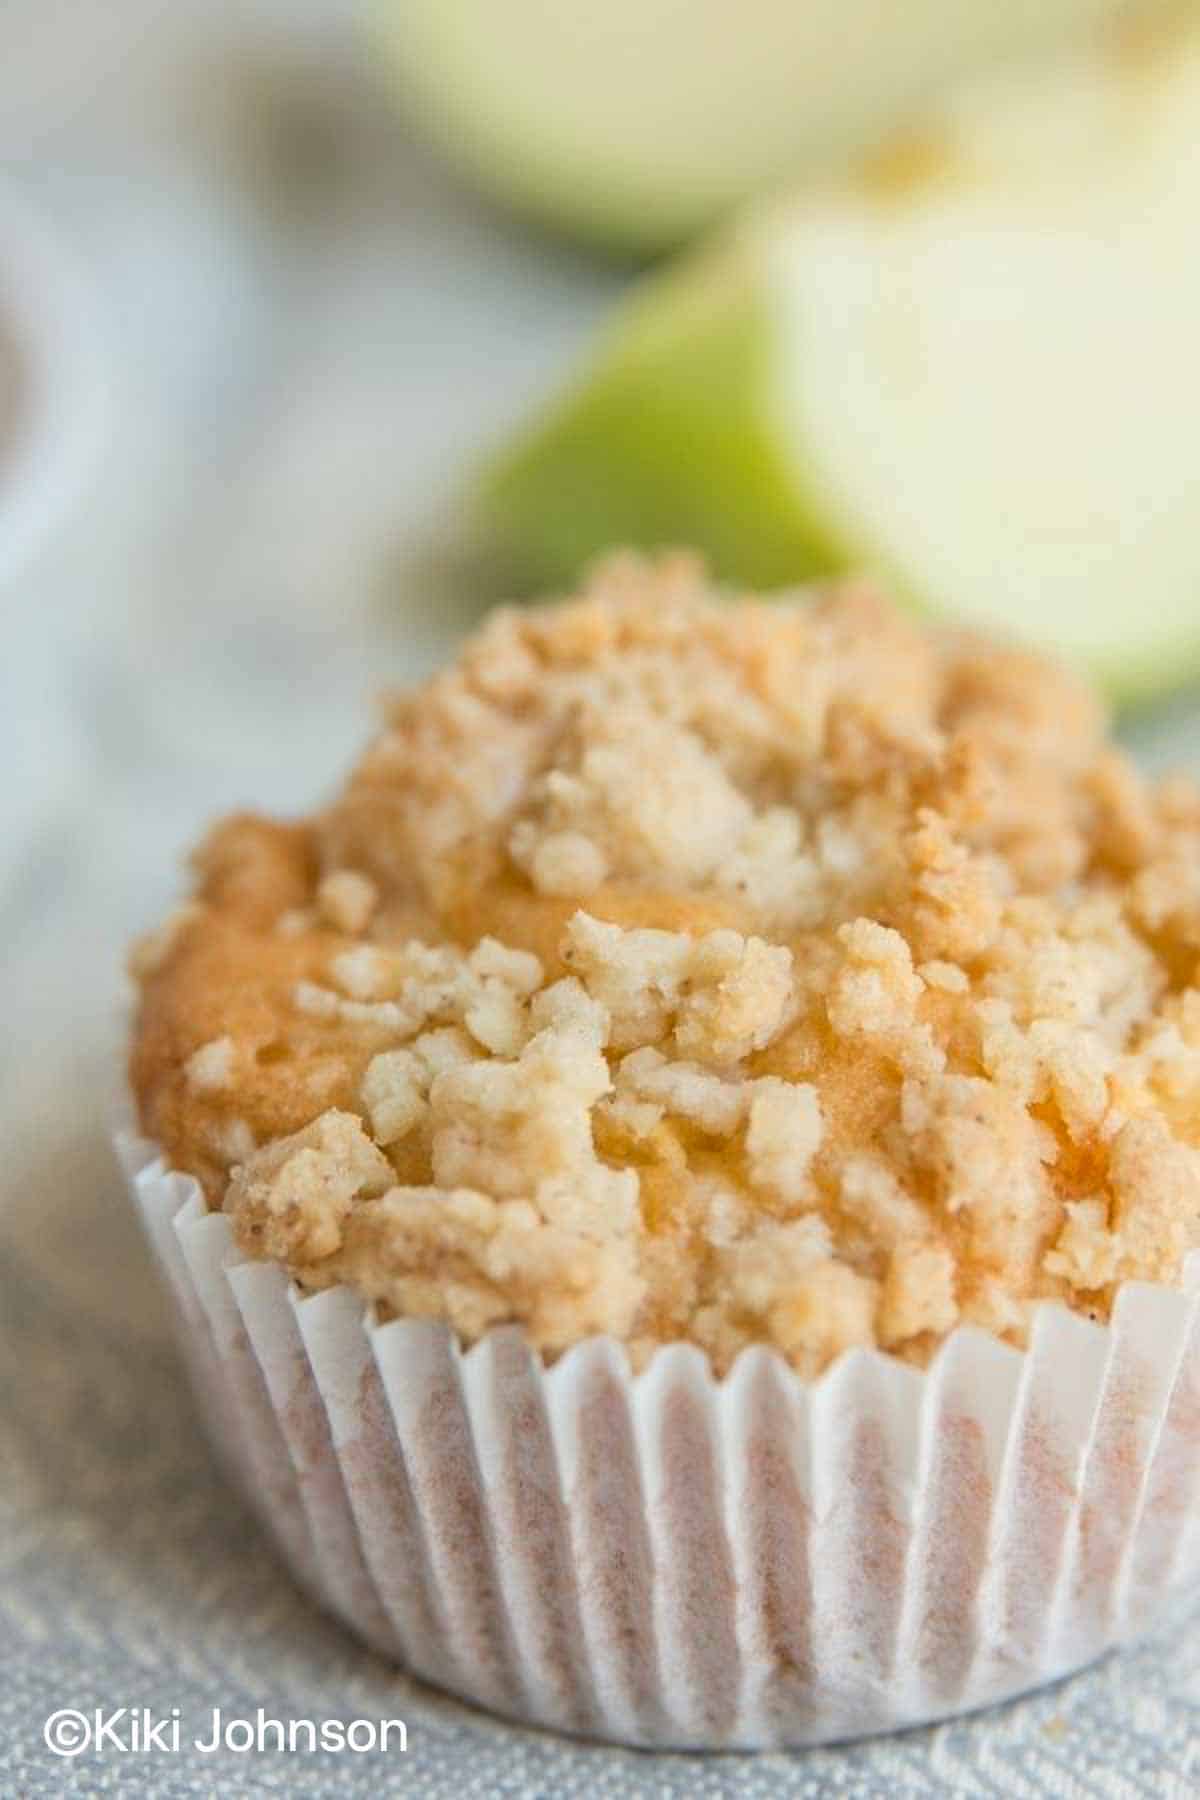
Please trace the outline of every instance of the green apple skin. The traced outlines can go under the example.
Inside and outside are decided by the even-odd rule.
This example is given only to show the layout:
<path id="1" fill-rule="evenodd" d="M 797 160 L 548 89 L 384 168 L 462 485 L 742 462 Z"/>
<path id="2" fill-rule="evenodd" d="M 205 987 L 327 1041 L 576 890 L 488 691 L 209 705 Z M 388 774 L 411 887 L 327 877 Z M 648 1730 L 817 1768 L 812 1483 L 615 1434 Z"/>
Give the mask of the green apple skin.
<path id="1" fill-rule="evenodd" d="M 784 436 L 772 419 L 773 319 L 769 292 L 755 272 L 753 247 L 739 245 L 692 261 L 649 284 L 615 335 L 571 390 L 481 470 L 474 507 L 486 535 L 530 589 L 570 583 L 587 563 L 613 545 L 694 547 L 702 552 L 719 578 L 769 588 L 844 566 L 847 556 L 798 484 L 795 459 L 783 453 Z"/>
<path id="2" fill-rule="evenodd" d="M 510 574 L 511 592 L 528 595 L 571 587 L 589 563 L 616 546 L 696 549 L 717 577 L 730 585 L 770 591 L 830 577 L 866 574 L 914 615 L 945 616 L 912 575 L 869 537 L 817 475 L 820 464 L 776 416 L 779 328 L 762 246 L 771 239 L 771 222 L 761 221 L 732 240 L 648 281 L 573 386 L 478 471 L 468 502 L 476 527 Z M 1195 635 L 1088 659 L 1088 672 L 1116 708 L 1136 712 L 1200 676 L 1200 594 Z"/>

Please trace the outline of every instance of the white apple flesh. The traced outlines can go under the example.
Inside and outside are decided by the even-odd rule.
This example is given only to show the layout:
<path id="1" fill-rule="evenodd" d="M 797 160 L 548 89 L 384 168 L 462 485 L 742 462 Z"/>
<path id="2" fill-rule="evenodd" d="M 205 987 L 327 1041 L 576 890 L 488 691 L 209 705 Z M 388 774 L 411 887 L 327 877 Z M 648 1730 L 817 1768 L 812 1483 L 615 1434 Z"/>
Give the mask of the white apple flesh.
<path id="1" fill-rule="evenodd" d="M 373 0 L 377 41 L 410 107 L 480 184 L 544 221 L 624 248 L 653 249 L 682 240 L 741 200 L 871 143 L 958 76 L 1061 43 L 1095 26 L 1160 10 L 1167 0 L 1009 0 L 658 0 Z"/>

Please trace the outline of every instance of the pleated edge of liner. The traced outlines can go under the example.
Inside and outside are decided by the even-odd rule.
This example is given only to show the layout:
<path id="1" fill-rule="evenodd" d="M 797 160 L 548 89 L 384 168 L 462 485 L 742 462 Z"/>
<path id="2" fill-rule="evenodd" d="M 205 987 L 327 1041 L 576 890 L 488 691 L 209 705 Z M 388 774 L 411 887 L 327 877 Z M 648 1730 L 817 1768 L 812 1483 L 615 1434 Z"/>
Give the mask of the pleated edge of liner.
<path id="1" fill-rule="evenodd" d="M 778 1351 L 767 1345 L 746 1345 L 723 1375 L 716 1375 L 705 1350 L 684 1340 L 658 1346 L 640 1369 L 633 1369 L 625 1343 L 600 1333 L 579 1340 L 550 1362 L 531 1349 L 530 1353 L 550 1387 L 569 1382 L 572 1362 L 601 1348 L 618 1362 L 623 1378 L 635 1389 L 655 1387 L 667 1371 L 686 1361 L 715 1393 L 734 1392 L 753 1374 L 768 1368 L 795 1398 L 811 1399 L 844 1379 L 848 1369 L 871 1367 L 885 1381 L 903 1380 L 917 1397 L 941 1384 L 946 1366 L 966 1349 L 981 1351 L 1009 1364 L 1019 1390 L 1025 1369 L 1033 1363 L 1037 1343 L 1054 1321 L 1068 1320 L 1091 1339 L 1093 1357 L 1103 1349 L 1106 1365 L 1116 1344 L 1123 1315 L 1140 1299 L 1163 1297 L 1186 1305 L 1191 1316 L 1200 1308 L 1200 1248 L 1187 1254 L 1178 1286 L 1131 1279 L 1119 1285 L 1108 1323 L 1088 1319 L 1056 1299 L 1044 1299 L 1033 1307 L 1029 1346 L 1021 1350 L 978 1326 L 958 1325 L 945 1337 L 926 1366 L 918 1367 L 879 1347 L 853 1347 L 841 1353 L 818 1377 L 802 1377 Z M 150 1179 L 174 1181 L 178 1195 L 172 1225 L 190 1205 L 215 1218 L 196 1177 L 170 1167 L 160 1146 L 137 1130 L 128 1100 L 117 1107 L 110 1134 L 120 1167 L 131 1184 L 139 1186 Z M 519 1325 L 501 1323 L 467 1346 L 446 1322 L 429 1319 L 380 1319 L 374 1305 L 347 1284 L 310 1292 L 290 1281 L 288 1295 L 298 1310 L 336 1295 L 351 1295 L 361 1309 L 364 1330 L 371 1339 L 396 1327 L 437 1327 L 449 1338 L 462 1365 L 473 1363 L 496 1332 L 520 1332 Z M 227 1269 L 260 1263 L 240 1250 L 230 1228 L 223 1262 Z"/>

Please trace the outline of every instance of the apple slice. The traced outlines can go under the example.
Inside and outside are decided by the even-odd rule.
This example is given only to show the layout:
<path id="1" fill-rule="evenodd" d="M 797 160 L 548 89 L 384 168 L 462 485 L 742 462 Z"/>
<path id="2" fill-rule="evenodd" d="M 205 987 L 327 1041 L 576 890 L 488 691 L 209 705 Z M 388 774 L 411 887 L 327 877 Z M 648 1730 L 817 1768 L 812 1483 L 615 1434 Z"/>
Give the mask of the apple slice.
<path id="1" fill-rule="evenodd" d="M 841 567 L 874 568 L 924 610 L 990 625 L 1049 644 L 1092 669 L 1119 699 L 1145 698 L 1200 669 L 1200 33 L 1071 58 L 1036 78 L 967 93 L 858 179 L 766 216 L 637 293 L 579 383 L 489 466 L 478 497 L 493 529 L 539 579 L 564 579 L 609 543 L 696 543 L 727 578 L 767 585 Z"/>
<path id="2" fill-rule="evenodd" d="M 747 195 L 872 142 L 954 77 L 1048 45 L 1107 20 L 1161 10 L 1160 0 L 1073 0 L 860 0 L 567 0 L 373 0 L 377 41 L 411 109 L 479 183 L 537 217 L 621 247 L 646 250 L 679 241 Z"/>

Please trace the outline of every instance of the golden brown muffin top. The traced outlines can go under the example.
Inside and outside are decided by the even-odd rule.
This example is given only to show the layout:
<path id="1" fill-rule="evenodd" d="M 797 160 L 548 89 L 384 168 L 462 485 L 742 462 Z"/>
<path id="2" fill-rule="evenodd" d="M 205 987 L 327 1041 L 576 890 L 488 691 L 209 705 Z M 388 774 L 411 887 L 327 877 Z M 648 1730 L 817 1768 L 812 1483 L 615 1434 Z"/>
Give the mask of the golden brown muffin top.
<path id="1" fill-rule="evenodd" d="M 916 627 L 861 587 L 798 600 L 722 602 L 688 558 L 609 562 L 570 604 L 494 614 L 447 671 L 390 704 L 385 727 L 332 805 L 308 824 L 228 819 L 198 852 L 196 896 L 134 955 L 142 997 L 130 1068 L 144 1127 L 230 1216 L 243 1250 L 279 1260 L 306 1289 L 351 1282 L 389 1314 L 446 1318 L 466 1340 L 514 1319 L 547 1355 L 597 1331 L 626 1340 L 636 1361 L 665 1340 L 694 1340 L 722 1370 L 747 1343 L 771 1343 L 805 1374 L 861 1343 L 923 1361 L 959 1320 L 1022 1343 L 1033 1302 L 1051 1296 L 1100 1318 L 1127 1277 L 1173 1282 L 1200 1229 L 1200 794 L 1179 780 L 1152 789 L 1107 741 L 1097 702 L 1059 670 L 1016 650 Z"/>

